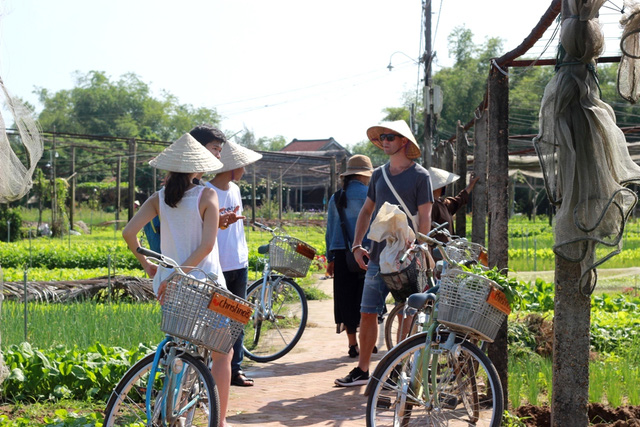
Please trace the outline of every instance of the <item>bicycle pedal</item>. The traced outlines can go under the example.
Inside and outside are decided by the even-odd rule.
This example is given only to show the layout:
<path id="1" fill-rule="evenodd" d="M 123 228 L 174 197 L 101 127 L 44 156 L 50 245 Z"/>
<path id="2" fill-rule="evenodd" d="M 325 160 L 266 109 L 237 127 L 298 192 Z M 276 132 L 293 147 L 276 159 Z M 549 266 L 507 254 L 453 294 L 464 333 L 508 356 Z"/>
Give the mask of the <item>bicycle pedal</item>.
<path id="1" fill-rule="evenodd" d="M 448 409 L 455 409 L 458 405 L 458 399 L 456 396 L 449 394 L 445 393 L 441 393 L 439 397 L 440 403 L 441 403 L 441 407 Z"/>
<path id="2" fill-rule="evenodd" d="M 391 405 L 391 400 L 389 397 L 385 396 L 380 396 L 377 401 L 376 406 L 377 409 L 390 409 Z"/>

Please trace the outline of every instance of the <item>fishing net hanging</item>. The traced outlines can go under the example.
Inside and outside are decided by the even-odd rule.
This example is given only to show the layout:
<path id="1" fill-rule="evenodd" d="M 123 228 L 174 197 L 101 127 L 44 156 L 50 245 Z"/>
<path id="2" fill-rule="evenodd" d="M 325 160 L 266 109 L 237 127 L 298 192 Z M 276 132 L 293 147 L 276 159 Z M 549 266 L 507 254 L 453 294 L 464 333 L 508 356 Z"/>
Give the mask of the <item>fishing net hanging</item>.
<path id="1" fill-rule="evenodd" d="M 640 97 L 640 5 L 634 2 L 624 1 L 624 10 L 626 11 L 620 21 L 623 32 L 621 37 L 620 46 L 622 54 L 618 69 L 617 86 L 618 91 L 621 97 L 632 103 L 636 103 Z"/>
<path id="2" fill-rule="evenodd" d="M 0 91 L 3 103 L 5 107 L 13 117 L 15 126 L 19 132 L 19 140 L 10 141 L 6 129 L 4 117 L 0 113 L 0 203 L 7 203 L 18 199 L 24 196 L 32 186 L 32 175 L 43 152 L 43 145 L 40 133 L 30 111 L 20 102 L 10 96 L 1 78 L 0 79 Z M 1 350 L 0 353 L 0 385 L 9 374 Z M 2 314 L 3 285 L 2 270 L 0 265 L 0 319 Z M 13 149 L 19 149 L 21 145 L 23 150 L 18 151 L 26 163 L 27 167 Z"/>
<path id="3" fill-rule="evenodd" d="M 620 252 L 625 223 L 637 200 L 636 194 L 624 185 L 640 182 L 640 168 L 634 163 L 629 155 L 624 134 L 617 126 L 613 109 L 601 100 L 594 60 L 603 51 L 604 41 L 597 18 L 599 9 L 606 0 L 563 0 L 561 40 L 555 74 L 545 89 L 540 112 L 540 129 L 534 143 L 542 168 L 549 198 L 558 207 L 556 219 L 554 252 L 563 259 L 581 264 L 581 291 L 586 294 L 592 292 L 596 282 L 595 267 Z M 596 256 L 596 246 L 606 249 Z"/>
<path id="4" fill-rule="evenodd" d="M 0 94 L 5 107 L 13 117 L 15 126 L 19 132 L 19 138 L 15 140 L 10 140 L 6 130 L 4 117 L 0 114 L 0 203 L 7 203 L 21 198 L 32 188 L 32 175 L 43 152 L 43 145 L 39 131 L 30 111 L 19 101 L 10 96 L 1 78 L 0 80 Z M 15 149 L 21 156 L 17 156 Z"/>

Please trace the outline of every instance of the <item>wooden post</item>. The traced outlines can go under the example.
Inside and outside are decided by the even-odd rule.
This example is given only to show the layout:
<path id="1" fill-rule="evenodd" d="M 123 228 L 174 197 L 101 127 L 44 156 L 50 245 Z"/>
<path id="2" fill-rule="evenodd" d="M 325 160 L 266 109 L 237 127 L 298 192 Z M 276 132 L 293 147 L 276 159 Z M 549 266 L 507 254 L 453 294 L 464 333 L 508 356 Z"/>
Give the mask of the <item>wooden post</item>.
<path id="1" fill-rule="evenodd" d="M 267 219 L 271 221 L 271 203 L 270 205 L 271 199 L 271 185 L 270 172 L 267 172 L 266 185 L 266 197 Z"/>
<path id="2" fill-rule="evenodd" d="M 580 265 L 556 256 L 553 340 L 553 371 L 551 413 L 551 425 L 555 427 L 574 426 L 585 426 L 589 425 L 587 409 L 588 401 L 589 375 L 590 327 L 590 298 L 583 295 L 579 290 L 579 279 L 581 275 Z"/>
<path id="3" fill-rule="evenodd" d="M 476 119 L 474 127 L 475 132 L 474 163 L 473 168 L 474 172 L 479 179 L 475 185 L 472 194 L 472 207 L 473 211 L 472 218 L 472 242 L 480 244 L 484 246 L 486 237 L 487 207 L 487 141 L 488 114 L 486 110 L 481 110 L 480 117 Z"/>
<path id="4" fill-rule="evenodd" d="M 251 191 L 252 197 L 252 223 L 255 223 L 256 217 L 257 204 L 256 197 L 256 169 L 254 166 L 253 170 L 252 179 L 252 187 Z"/>
<path id="5" fill-rule="evenodd" d="M 137 142 L 133 138 L 129 140 L 128 146 L 129 150 L 128 167 L 129 180 L 128 197 L 128 220 L 131 220 L 134 214 L 135 189 L 136 177 L 136 160 Z"/>
<path id="6" fill-rule="evenodd" d="M 467 184 L 467 149 L 468 143 L 465 131 L 460 121 L 458 121 L 456 131 L 456 169 L 455 173 L 459 175 L 460 179 L 454 183 L 454 189 L 455 187 L 454 195 L 457 195 L 460 191 L 464 190 Z M 456 213 L 455 224 L 455 234 L 462 237 L 466 237 L 466 205 Z"/>
<path id="7" fill-rule="evenodd" d="M 70 203 L 69 226 L 69 230 L 74 229 L 75 213 L 76 193 L 76 184 L 75 159 L 75 146 L 71 146 L 71 172 L 70 195 Z"/>
<path id="8" fill-rule="evenodd" d="M 281 226 L 282 224 L 283 202 L 282 192 L 283 190 L 283 186 L 282 175 L 283 175 L 282 168 L 281 166 L 278 167 L 279 171 L 279 181 L 277 197 L 278 205 L 278 219 Z"/>
<path id="9" fill-rule="evenodd" d="M 488 94 L 488 110 L 489 114 L 488 129 L 489 142 L 488 153 L 488 173 L 491 190 L 488 194 L 489 227 L 489 266 L 504 270 L 505 274 L 508 267 L 508 96 L 509 92 L 508 77 L 493 65 L 490 70 Z M 508 402 L 508 369 L 507 342 L 507 321 L 501 327 L 494 342 L 489 348 L 488 354 L 496 368 L 503 386 L 505 406 Z"/>
<path id="10" fill-rule="evenodd" d="M 122 160 L 121 156 L 118 156 L 117 159 L 116 183 L 116 197 L 115 216 L 116 224 L 115 228 L 118 229 L 118 222 L 120 218 L 121 200 L 121 160 Z"/>
<path id="11" fill-rule="evenodd" d="M 336 193 L 337 189 L 337 162 L 335 157 L 332 157 L 330 163 L 330 194 Z"/>

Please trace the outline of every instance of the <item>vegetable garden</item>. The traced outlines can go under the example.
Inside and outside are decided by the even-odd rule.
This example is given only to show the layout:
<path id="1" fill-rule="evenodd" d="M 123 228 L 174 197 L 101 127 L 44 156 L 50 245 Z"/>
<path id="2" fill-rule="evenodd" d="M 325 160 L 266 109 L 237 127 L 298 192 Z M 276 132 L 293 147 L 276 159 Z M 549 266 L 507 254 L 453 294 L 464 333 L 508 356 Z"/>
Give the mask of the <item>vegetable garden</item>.
<path id="1" fill-rule="evenodd" d="M 2 349 L 11 374 L 0 388 L 0 426 L 45 425 L 100 425 L 105 399 L 130 364 L 152 350 L 163 334 L 158 327 L 161 315 L 157 302 L 138 302 L 121 292 L 107 298 L 103 295 L 90 299 L 57 303 L 36 301 L 26 304 L 27 319 L 25 323 L 25 304 L 11 298 L 2 302 Z M 509 264 L 512 272 L 508 278 L 494 276 L 512 291 L 513 303 L 509 326 L 509 379 L 510 413 L 516 414 L 516 409 L 525 405 L 544 405 L 549 403 L 551 392 L 551 350 L 554 287 L 549 279 L 538 278 L 527 283 L 516 279 L 522 271 L 553 269 L 552 228 L 542 217 L 535 223 L 515 216 L 510 223 Z M 617 407 L 623 405 L 640 405 L 640 335 L 639 293 L 636 274 L 607 280 L 603 273 L 592 299 L 590 391 L 590 402 Z M 74 280 L 110 275 L 145 276 L 111 223 L 107 228 L 94 227 L 91 234 L 58 238 L 38 238 L 0 244 L 0 258 L 5 282 L 22 283 L 26 272 L 29 281 Z M 301 282 L 310 299 L 327 297 L 313 287 L 318 274 L 323 272 L 324 228 L 320 226 L 286 226 L 288 233 L 304 240 L 318 249 L 318 256 L 310 275 Z M 605 264 L 604 268 L 625 268 L 640 265 L 640 223 L 632 220 L 627 228 L 623 252 Z M 247 227 L 252 277 L 261 273 L 257 247 L 267 242 L 270 235 Z M 515 425 L 522 422 L 513 415 L 509 422 Z"/>

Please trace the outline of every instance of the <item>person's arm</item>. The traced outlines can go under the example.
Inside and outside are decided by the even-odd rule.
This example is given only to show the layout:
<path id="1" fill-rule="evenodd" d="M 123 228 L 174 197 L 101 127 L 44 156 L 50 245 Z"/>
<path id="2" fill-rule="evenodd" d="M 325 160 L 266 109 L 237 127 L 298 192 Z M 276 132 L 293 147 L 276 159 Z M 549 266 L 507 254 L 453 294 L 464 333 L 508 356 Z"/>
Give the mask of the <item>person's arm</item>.
<path id="1" fill-rule="evenodd" d="M 419 232 L 423 234 L 427 234 L 431 229 L 431 214 L 433 203 L 429 202 L 418 206 L 418 226 Z M 430 268 L 435 268 L 435 262 L 432 257 L 430 253 L 426 253 L 428 261 Z"/>
<path id="2" fill-rule="evenodd" d="M 375 204 L 371 198 L 367 197 L 360 211 L 357 219 L 354 233 L 355 235 L 352 250 L 355 259 L 360 267 L 365 270 L 367 269 L 364 259 L 365 256 L 369 257 L 369 253 L 367 249 L 362 247 L 362 242 L 371 220 L 371 218 L 375 208 Z"/>
<path id="3" fill-rule="evenodd" d="M 334 259 L 333 252 L 331 247 L 331 243 L 336 229 L 337 224 L 339 221 L 339 217 L 335 203 L 335 197 L 331 196 L 328 206 L 327 223 L 327 227 L 325 235 L 326 258 L 327 262 L 327 266 L 326 273 L 328 277 L 333 277 L 334 271 Z M 350 250 L 350 247 L 345 249 Z"/>
<path id="4" fill-rule="evenodd" d="M 145 256 L 137 252 L 137 248 L 140 247 L 140 242 L 137 236 L 140 231 L 143 227 L 157 216 L 159 211 L 159 202 L 158 193 L 154 193 L 140 208 L 122 231 L 122 235 L 129 248 L 136 257 L 148 275 L 152 278 L 156 275 L 157 266 L 147 261 Z"/>
<path id="5" fill-rule="evenodd" d="M 183 263 L 183 265 L 193 267 L 197 265 L 212 251 L 216 241 L 218 229 L 219 213 L 219 209 L 217 193 L 213 189 L 205 188 L 200 199 L 199 209 L 203 220 L 202 238 L 200 244 Z M 183 268 L 186 274 L 192 269 L 189 268 Z"/>

